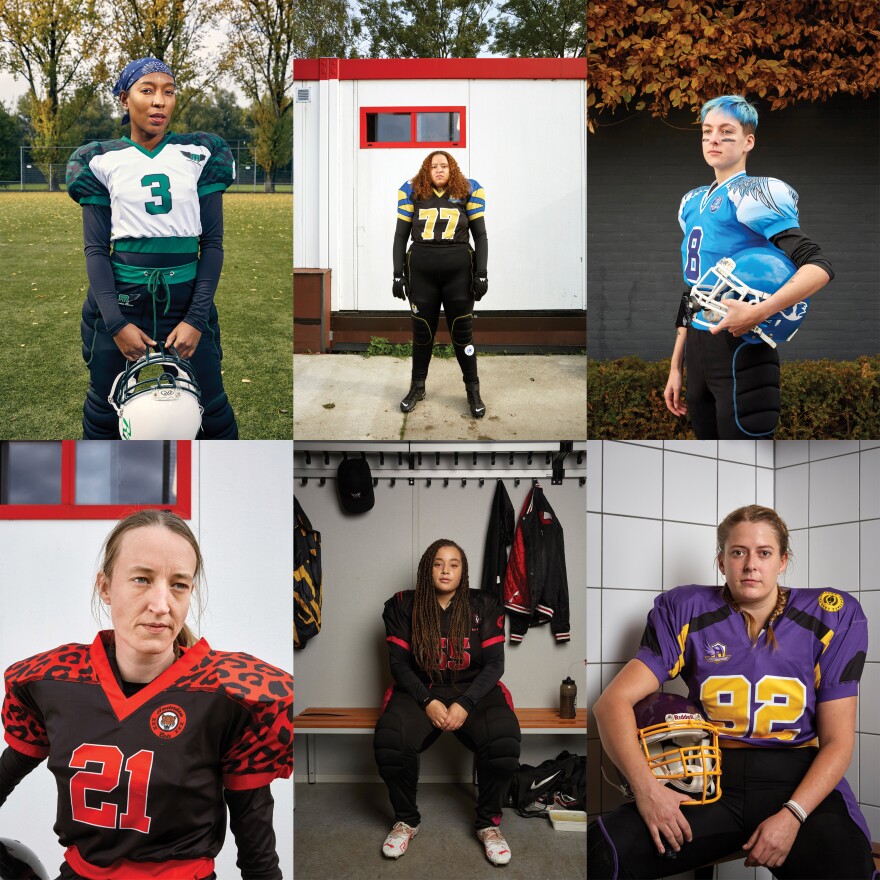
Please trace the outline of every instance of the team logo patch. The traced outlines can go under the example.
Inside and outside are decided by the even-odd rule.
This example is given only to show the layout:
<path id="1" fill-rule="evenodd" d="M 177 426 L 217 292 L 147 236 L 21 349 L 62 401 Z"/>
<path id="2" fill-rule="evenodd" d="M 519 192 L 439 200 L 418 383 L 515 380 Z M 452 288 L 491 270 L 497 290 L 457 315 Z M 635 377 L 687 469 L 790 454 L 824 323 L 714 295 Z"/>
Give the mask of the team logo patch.
<path id="1" fill-rule="evenodd" d="M 140 298 L 141 294 L 122 294 L 117 292 L 117 299 L 119 307 L 130 307 Z"/>
<path id="2" fill-rule="evenodd" d="M 184 151 L 181 151 L 181 155 L 182 155 L 189 160 L 194 162 L 198 164 L 204 161 L 206 157 L 202 154 L 192 153 Z"/>
<path id="3" fill-rule="evenodd" d="M 471 343 L 465 347 L 464 351 L 465 355 L 470 356 L 474 354 L 474 347 Z"/>
<path id="4" fill-rule="evenodd" d="M 819 606 L 824 610 L 830 612 L 835 613 L 841 610 L 844 605 L 844 600 L 839 594 L 829 591 L 825 591 L 819 596 L 818 601 Z"/>
<path id="5" fill-rule="evenodd" d="M 710 212 L 714 213 L 718 210 L 721 205 L 723 200 L 721 195 L 719 195 L 711 202 L 710 207 Z"/>
<path id="6" fill-rule="evenodd" d="M 182 708 L 173 704 L 167 704 L 155 710 L 150 717 L 150 727 L 154 734 L 163 739 L 175 738 L 182 733 L 186 725 L 186 716 Z"/>
<path id="7" fill-rule="evenodd" d="M 707 661 L 718 663 L 730 660 L 730 655 L 727 654 L 726 645 L 719 642 L 712 644 L 707 643 L 705 647 L 708 653 L 704 656 Z"/>
<path id="8" fill-rule="evenodd" d="M 497 624 L 497 628 L 502 629 L 504 628 L 504 616 L 503 614 L 498 617 Z"/>

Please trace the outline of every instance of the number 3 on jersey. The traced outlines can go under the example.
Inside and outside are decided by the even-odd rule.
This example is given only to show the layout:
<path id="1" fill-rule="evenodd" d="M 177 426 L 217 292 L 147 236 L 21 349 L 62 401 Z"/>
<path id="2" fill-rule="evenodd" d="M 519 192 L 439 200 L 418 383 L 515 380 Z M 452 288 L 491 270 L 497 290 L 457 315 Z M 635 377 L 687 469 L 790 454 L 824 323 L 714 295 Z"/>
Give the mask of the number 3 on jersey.
<path id="1" fill-rule="evenodd" d="M 70 781 L 70 794 L 73 820 L 98 827 L 149 832 L 151 820 L 146 814 L 147 794 L 154 754 L 150 751 L 142 750 L 125 760 L 124 769 L 128 775 L 126 811 L 117 819 L 118 806 L 110 802 L 101 802 L 99 808 L 87 805 L 88 792 L 110 793 L 120 784 L 124 755 L 118 747 L 98 744 L 84 744 L 74 749 L 69 766 L 80 771 L 74 774 Z M 99 769 L 86 770 L 88 764 L 99 765 Z"/>
<path id="2" fill-rule="evenodd" d="M 711 676 L 702 683 L 700 694 L 700 699 L 711 721 L 719 726 L 719 732 L 734 737 L 766 738 L 787 741 L 794 739 L 800 732 L 800 728 L 774 729 L 775 724 L 792 724 L 802 717 L 806 704 L 806 688 L 804 682 L 796 678 L 764 675 L 755 685 L 753 698 L 751 682 L 742 675 L 730 676 Z M 758 707 L 752 712 L 752 700 Z"/>
<path id="3" fill-rule="evenodd" d="M 172 197 L 170 191 L 170 180 L 166 174 L 153 174 L 144 176 L 141 180 L 141 185 L 150 188 L 150 195 L 155 198 L 159 198 L 160 202 L 145 202 L 144 206 L 148 214 L 155 215 L 169 213 L 172 208 Z"/>

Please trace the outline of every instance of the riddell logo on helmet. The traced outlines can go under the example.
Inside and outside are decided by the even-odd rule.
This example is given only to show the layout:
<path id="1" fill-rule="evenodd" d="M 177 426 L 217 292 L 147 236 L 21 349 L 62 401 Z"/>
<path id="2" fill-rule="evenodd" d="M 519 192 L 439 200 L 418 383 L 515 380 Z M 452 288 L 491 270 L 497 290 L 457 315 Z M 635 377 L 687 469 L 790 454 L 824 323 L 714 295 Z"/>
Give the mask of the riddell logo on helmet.
<path id="1" fill-rule="evenodd" d="M 667 723 L 694 722 L 692 721 L 702 722 L 703 720 L 702 716 L 698 714 L 688 713 L 670 713 L 665 716 Z"/>

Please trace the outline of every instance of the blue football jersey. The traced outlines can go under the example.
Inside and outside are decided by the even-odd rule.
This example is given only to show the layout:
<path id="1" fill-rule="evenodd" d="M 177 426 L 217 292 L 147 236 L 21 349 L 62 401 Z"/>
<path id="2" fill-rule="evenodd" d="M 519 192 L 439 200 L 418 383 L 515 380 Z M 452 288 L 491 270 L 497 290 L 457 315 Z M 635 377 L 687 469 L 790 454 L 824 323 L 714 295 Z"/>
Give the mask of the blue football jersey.
<path id="1" fill-rule="evenodd" d="M 688 192 L 681 200 L 678 217 L 684 235 L 682 245 L 682 266 L 685 281 L 690 287 L 722 258 L 730 257 L 747 248 L 760 247 L 779 252 L 769 239 L 778 233 L 788 229 L 799 228 L 798 195 L 789 185 L 775 178 L 749 177 L 743 170 L 719 185 L 699 187 Z"/>

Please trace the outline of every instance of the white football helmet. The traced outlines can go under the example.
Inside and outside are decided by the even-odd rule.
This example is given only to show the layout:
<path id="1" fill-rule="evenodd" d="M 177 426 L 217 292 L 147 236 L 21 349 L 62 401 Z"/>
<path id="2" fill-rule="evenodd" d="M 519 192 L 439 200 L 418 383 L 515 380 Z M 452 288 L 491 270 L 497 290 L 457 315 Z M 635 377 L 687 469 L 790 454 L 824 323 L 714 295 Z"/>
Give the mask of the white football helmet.
<path id="1" fill-rule="evenodd" d="M 757 302 L 769 297 L 783 286 L 798 270 L 783 252 L 776 253 L 764 248 L 748 248 L 731 257 L 722 259 L 701 276 L 690 292 L 690 305 L 695 312 L 690 325 L 697 329 L 709 330 L 711 326 L 720 322 L 727 314 L 726 300 L 735 299 L 747 302 Z M 775 348 L 778 342 L 790 340 L 796 333 L 808 309 L 808 301 L 804 300 L 776 313 L 744 335 L 742 340 L 749 343 L 765 342 Z"/>
<path id="2" fill-rule="evenodd" d="M 161 440 L 194 439 L 201 426 L 202 408 L 200 404 L 200 389 L 194 372 L 189 362 L 181 358 L 173 348 L 166 349 L 160 345 L 157 352 L 149 351 L 135 362 L 129 362 L 124 370 L 115 379 L 108 398 L 118 415 L 120 437 L 125 440 Z M 141 372 L 150 367 L 160 367 L 162 372 L 142 378 Z"/>

